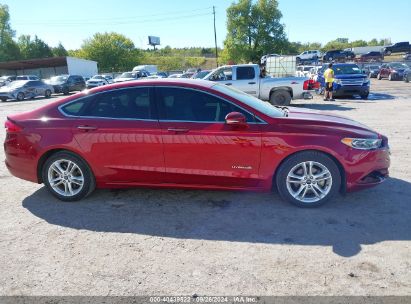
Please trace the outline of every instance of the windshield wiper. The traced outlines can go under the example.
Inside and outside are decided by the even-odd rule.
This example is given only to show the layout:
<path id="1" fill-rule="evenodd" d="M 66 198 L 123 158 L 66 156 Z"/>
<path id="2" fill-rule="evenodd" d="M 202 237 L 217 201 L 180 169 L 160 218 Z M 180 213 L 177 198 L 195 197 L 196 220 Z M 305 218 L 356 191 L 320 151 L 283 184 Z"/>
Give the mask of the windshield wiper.
<path id="1" fill-rule="evenodd" d="M 286 117 L 290 116 L 289 115 L 289 111 L 288 107 L 282 106 L 274 106 L 279 109 L 284 113 L 282 114 Z"/>

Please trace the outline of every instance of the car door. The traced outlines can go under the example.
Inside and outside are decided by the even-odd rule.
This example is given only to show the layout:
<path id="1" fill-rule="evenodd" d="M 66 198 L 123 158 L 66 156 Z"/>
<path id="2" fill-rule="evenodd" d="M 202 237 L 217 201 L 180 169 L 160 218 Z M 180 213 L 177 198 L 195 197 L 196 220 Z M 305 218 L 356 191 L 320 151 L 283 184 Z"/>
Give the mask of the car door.
<path id="1" fill-rule="evenodd" d="M 231 66 L 227 67 L 223 67 L 218 69 L 210 76 L 208 80 L 213 81 L 215 81 L 229 86 L 233 85 L 233 67 L 229 67 Z"/>
<path id="2" fill-rule="evenodd" d="M 235 77 L 234 79 L 233 86 L 242 91 L 253 96 L 258 97 L 259 93 L 259 75 L 256 75 L 255 67 L 253 66 L 238 66 L 234 68 L 234 73 Z"/>
<path id="3" fill-rule="evenodd" d="M 147 87 L 120 89 L 94 94 L 69 104 L 61 109 L 65 114 L 73 118 L 73 129 L 74 137 L 87 159 L 92 163 L 92 167 L 97 169 L 97 174 L 104 177 L 108 183 L 115 185 L 119 183 L 142 184 L 157 184 L 163 182 L 165 169 L 164 164 L 163 146 L 156 108 L 153 101 L 152 89 Z"/>
<path id="4" fill-rule="evenodd" d="M 31 98 L 36 96 L 36 89 L 35 84 L 34 86 L 35 81 L 27 81 L 22 88 L 22 90 L 26 98 Z"/>
<path id="5" fill-rule="evenodd" d="M 261 135 L 260 126 L 256 121 L 254 116 L 230 102 L 208 93 L 188 88 L 164 87 L 156 87 L 156 98 L 159 109 L 161 130 L 163 138 L 166 173 L 166 182 L 174 184 L 232 187 L 258 187 L 261 143 Z M 232 111 L 243 112 L 248 122 L 247 128 L 239 129 L 225 124 L 225 116 Z"/>

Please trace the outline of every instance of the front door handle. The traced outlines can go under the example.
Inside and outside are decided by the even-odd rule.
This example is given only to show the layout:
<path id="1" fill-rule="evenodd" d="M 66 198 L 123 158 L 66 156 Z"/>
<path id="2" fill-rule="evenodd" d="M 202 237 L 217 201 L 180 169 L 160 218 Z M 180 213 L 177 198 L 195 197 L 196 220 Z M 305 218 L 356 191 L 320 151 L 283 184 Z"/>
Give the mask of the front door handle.
<path id="1" fill-rule="evenodd" d="M 190 130 L 189 129 L 181 128 L 168 128 L 168 132 L 173 132 L 177 134 L 180 133 L 186 133 Z"/>
<path id="2" fill-rule="evenodd" d="M 226 83 L 225 85 L 229 86 L 233 84 L 231 83 Z"/>
<path id="3" fill-rule="evenodd" d="M 85 132 L 96 130 L 97 130 L 97 127 L 96 126 L 84 125 L 81 125 L 77 126 L 77 128 L 78 129 Z"/>
<path id="4" fill-rule="evenodd" d="M 249 82 L 248 84 L 252 85 L 256 84 L 256 82 Z"/>

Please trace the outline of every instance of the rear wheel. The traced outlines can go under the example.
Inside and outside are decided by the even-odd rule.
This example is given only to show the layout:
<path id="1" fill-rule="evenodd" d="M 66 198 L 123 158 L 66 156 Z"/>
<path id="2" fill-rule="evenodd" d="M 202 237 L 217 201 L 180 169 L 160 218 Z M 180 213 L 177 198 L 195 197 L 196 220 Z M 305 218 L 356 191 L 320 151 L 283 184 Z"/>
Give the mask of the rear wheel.
<path id="1" fill-rule="evenodd" d="M 46 90 L 45 93 L 45 98 L 50 98 L 52 93 L 51 94 L 51 90 Z"/>
<path id="2" fill-rule="evenodd" d="M 2 97 L 1 100 L 2 101 L 4 102 L 8 100 L 7 99 L 6 97 Z"/>
<path id="3" fill-rule="evenodd" d="M 25 97 L 25 94 L 21 92 L 19 94 L 18 92 L 16 99 L 19 101 L 23 101 Z"/>
<path id="4" fill-rule="evenodd" d="M 377 76 L 377 80 L 381 80 L 382 78 L 380 73 L 378 73 Z"/>
<path id="5" fill-rule="evenodd" d="M 69 93 L 69 88 L 63 88 L 63 93 L 64 95 L 68 95 Z"/>
<path id="6" fill-rule="evenodd" d="M 404 77 L 404 80 L 407 84 L 409 81 L 409 76 L 408 75 Z"/>
<path id="7" fill-rule="evenodd" d="M 270 103 L 274 105 L 286 106 L 290 105 L 291 101 L 291 96 L 289 92 L 285 90 L 277 90 L 272 93 L 270 97 Z"/>
<path id="8" fill-rule="evenodd" d="M 328 156 L 320 152 L 314 151 L 307 151 L 293 155 L 283 162 L 278 170 L 276 177 L 276 183 L 280 196 L 285 200 L 299 207 L 307 207 L 305 208 L 317 207 L 323 204 L 335 195 L 339 191 L 341 183 L 341 176 L 337 164 Z"/>
<path id="9" fill-rule="evenodd" d="M 63 201 L 76 201 L 85 197 L 95 189 L 95 180 L 92 172 L 87 163 L 73 153 L 67 152 L 59 152 L 52 155 L 45 163 L 42 169 L 42 179 L 48 189 L 54 196 Z"/>

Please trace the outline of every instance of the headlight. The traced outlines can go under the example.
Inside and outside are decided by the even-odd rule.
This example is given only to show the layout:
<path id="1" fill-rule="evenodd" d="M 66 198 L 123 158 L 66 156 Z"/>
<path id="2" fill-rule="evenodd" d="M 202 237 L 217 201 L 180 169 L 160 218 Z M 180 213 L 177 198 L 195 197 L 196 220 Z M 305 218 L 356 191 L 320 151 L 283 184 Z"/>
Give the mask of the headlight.
<path id="1" fill-rule="evenodd" d="M 393 70 L 390 72 L 394 73 L 397 73 L 397 70 Z"/>
<path id="2" fill-rule="evenodd" d="M 366 77 L 363 81 L 363 85 L 368 85 L 370 82 L 371 81 L 367 78 Z"/>
<path id="3" fill-rule="evenodd" d="M 382 139 L 374 139 L 354 138 L 344 138 L 340 141 L 344 144 L 355 149 L 365 150 L 369 150 L 376 149 L 380 147 L 381 147 Z"/>
<path id="4" fill-rule="evenodd" d="M 342 83 L 341 79 L 334 79 L 334 83 L 338 84 L 339 85 L 343 84 Z"/>

